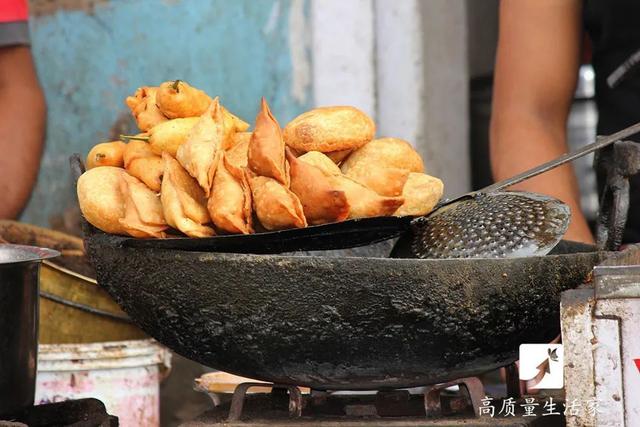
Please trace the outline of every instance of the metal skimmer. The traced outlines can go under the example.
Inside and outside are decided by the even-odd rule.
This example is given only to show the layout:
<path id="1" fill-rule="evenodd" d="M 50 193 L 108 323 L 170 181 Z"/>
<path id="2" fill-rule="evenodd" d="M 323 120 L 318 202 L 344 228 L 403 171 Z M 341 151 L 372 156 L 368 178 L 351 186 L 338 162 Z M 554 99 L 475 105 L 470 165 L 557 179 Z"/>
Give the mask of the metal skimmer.
<path id="1" fill-rule="evenodd" d="M 570 216 L 569 208 L 564 204 L 554 199 L 532 193 L 512 192 L 481 193 L 472 198 L 466 199 L 443 207 L 427 218 L 421 218 L 415 221 L 415 236 L 412 242 L 412 251 L 418 258 L 433 258 L 508 257 L 544 255 L 555 246 L 567 229 Z"/>
<path id="2" fill-rule="evenodd" d="M 421 258 L 470 258 L 474 257 L 497 258 L 545 255 L 559 242 L 566 231 L 570 220 L 569 207 L 557 199 L 528 192 L 503 192 L 505 188 L 548 171 L 590 153 L 603 148 L 640 131 L 640 122 L 616 133 L 606 137 L 602 137 L 574 152 L 565 154 L 557 158 L 505 180 L 493 184 L 480 190 L 443 203 L 428 216 L 415 219 L 412 223 L 411 237 L 406 241 L 413 256 Z"/>

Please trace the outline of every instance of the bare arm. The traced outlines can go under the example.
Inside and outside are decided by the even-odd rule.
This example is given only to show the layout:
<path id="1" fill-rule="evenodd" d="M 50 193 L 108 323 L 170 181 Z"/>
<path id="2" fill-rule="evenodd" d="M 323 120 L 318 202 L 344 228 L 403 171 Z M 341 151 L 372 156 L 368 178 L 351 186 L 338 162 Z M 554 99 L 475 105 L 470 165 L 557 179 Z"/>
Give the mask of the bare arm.
<path id="1" fill-rule="evenodd" d="M 581 42 L 581 0 L 502 0 L 500 10 L 500 30 L 495 77 L 494 95 L 490 136 L 490 147 L 493 175 L 496 180 L 504 179 L 567 152 L 566 124 L 576 82 Z M 567 239 L 593 243 L 593 238 L 580 208 L 577 181 L 572 167 L 567 165 L 517 185 L 513 189 L 533 191 L 557 197 L 569 205 L 572 212 L 572 221 L 566 235 Z"/>
<path id="2" fill-rule="evenodd" d="M 27 202 L 37 177 L 44 142 L 46 107 L 43 93 L 39 85 L 29 47 L 23 46 L 0 48 L 0 219 L 12 219 L 18 216 Z"/>

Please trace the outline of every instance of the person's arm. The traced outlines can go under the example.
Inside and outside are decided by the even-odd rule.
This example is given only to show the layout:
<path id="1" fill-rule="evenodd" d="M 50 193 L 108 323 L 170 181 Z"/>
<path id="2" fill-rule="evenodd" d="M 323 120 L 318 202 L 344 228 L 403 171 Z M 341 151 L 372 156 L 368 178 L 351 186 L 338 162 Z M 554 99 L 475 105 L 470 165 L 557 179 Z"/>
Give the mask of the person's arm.
<path id="1" fill-rule="evenodd" d="M 0 47 L 0 219 L 13 219 L 18 217 L 28 200 L 37 177 L 44 141 L 46 110 L 45 99 L 39 84 L 29 46 Z"/>
<path id="2" fill-rule="evenodd" d="M 493 175 L 496 180 L 507 178 L 567 152 L 566 132 L 567 120 L 575 88 L 579 64 L 582 32 L 581 19 L 582 4 L 580 0 L 501 0 L 500 12 L 499 42 L 496 63 L 492 116 L 490 130 L 490 151 Z M 567 203 L 572 210 L 572 220 L 565 239 L 592 243 L 593 238 L 580 207 L 577 181 L 572 166 L 567 165 L 514 186 L 513 189 L 525 190 L 551 195 Z"/>

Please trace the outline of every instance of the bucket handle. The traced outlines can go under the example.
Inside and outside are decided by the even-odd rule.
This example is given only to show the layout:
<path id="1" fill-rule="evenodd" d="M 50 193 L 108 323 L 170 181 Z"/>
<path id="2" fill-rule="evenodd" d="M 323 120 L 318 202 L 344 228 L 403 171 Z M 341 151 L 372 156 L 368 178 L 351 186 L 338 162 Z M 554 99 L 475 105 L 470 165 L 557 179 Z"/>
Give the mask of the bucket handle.
<path id="1" fill-rule="evenodd" d="M 103 310 L 99 309 L 80 303 L 68 300 L 57 295 L 44 291 L 40 291 L 40 296 L 44 298 L 66 306 L 82 310 L 83 311 L 102 316 L 111 318 L 122 322 L 129 323 L 133 323 L 131 319 L 127 316 L 113 313 Z"/>

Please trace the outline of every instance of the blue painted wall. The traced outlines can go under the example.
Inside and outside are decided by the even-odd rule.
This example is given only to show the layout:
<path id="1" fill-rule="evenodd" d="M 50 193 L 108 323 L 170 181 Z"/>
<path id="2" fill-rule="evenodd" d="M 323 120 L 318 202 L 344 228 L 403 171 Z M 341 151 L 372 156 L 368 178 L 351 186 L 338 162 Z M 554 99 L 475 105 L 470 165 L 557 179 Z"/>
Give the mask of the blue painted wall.
<path id="1" fill-rule="evenodd" d="M 253 0 L 130 0 L 96 2 L 91 9 L 64 9 L 34 14 L 31 20 L 32 49 L 48 104 L 47 142 L 37 186 L 21 219 L 27 222 L 48 226 L 51 219 L 75 204 L 75 190 L 71 183 L 67 158 L 73 152 L 87 153 L 91 146 L 124 131 L 134 131 L 135 127 L 123 100 L 140 85 L 156 85 L 164 80 L 183 79 L 215 96 L 219 95 L 222 101 L 231 111 L 253 123 L 260 97 L 265 96 L 282 125 L 311 105 L 310 89 L 307 83 L 294 85 L 294 74 L 310 67 L 293 61 L 309 61 L 308 54 L 292 53 L 290 37 L 308 37 L 308 32 L 292 31 L 291 20 L 308 17 L 308 2 Z M 306 20 L 301 28 L 309 28 Z M 301 12 L 294 7 L 303 7 Z"/>

